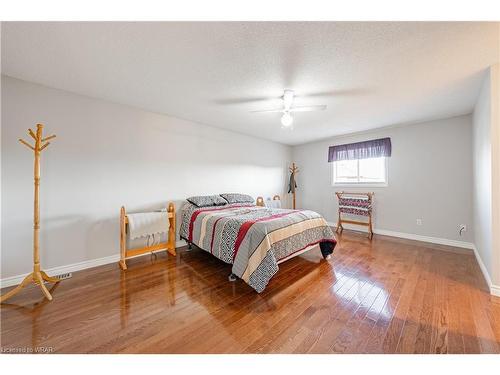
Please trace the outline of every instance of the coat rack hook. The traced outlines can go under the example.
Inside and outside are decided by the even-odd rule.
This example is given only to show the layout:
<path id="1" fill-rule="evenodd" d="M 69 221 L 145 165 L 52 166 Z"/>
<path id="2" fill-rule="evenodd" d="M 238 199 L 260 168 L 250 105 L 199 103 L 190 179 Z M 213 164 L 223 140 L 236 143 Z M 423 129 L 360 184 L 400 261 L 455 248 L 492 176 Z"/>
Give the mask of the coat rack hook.
<path id="1" fill-rule="evenodd" d="M 42 142 L 44 142 L 57 137 L 55 136 L 57 135 L 53 135 L 46 137 L 42 139 Z"/>
<path id="2" fill-rule="evenodd" d="M 50 142 L 47 142 L 47 143 L 43 145 L 40 149 L 40 151 L 41 151 L 46 148 L 46 147 L 50 145 Z"/>
<path id="3" fill-rule="evenodd" d="M 20 142 L 32 150 L 35 151 L 35 148 L 32 146 L 27 142 L 22 139 L 19 139 L 19 143 Z"/>
<path id="4" fill-rule="evenodd" d="M 31 137 L 36 141 L 36 139 L 37 139 L 35 134 L 32 129 L 28 129 L 28 132 Z"/>

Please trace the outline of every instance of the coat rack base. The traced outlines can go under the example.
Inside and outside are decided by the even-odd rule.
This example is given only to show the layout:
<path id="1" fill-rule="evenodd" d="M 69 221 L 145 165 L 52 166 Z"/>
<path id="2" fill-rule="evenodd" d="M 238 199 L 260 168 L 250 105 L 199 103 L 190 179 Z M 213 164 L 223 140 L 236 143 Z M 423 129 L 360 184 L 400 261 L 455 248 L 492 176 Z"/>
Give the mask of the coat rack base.
<path id="1" fill-rule="evenodd" d="M 61 281 L 60 279 L 48 276 L 44 271 L 35 269 L 33 272 L 26 276 L 22 282 L 16 287 L 10 291 L 0 297 L 0 303 L 3 303 L 4 301 L 20 292 L 24 287 L 32 283 L 39 285 L 43 293 L 48 300 L 51 301 L 53 297 L 52 296 L 47 288 L 43 282 L 46 281 L 52 283 L 57 283 Z"/>

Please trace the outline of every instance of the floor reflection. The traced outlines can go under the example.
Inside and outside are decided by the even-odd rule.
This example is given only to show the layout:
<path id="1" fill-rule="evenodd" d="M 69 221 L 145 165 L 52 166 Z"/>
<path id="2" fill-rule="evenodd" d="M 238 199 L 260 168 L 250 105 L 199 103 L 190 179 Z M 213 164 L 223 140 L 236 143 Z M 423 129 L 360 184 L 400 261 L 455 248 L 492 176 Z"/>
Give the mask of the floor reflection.
<path id="1" fill-rule="evenodd" d="M 335 273 L 338 279 L 342 279 L 343 283 L 337 283 L 331 288 L 334 294 L 343 301 L 351 303 L 355 305 L 359 305 L 364 308 L 373 310 L 378 312 L 383 318 L 388 319 L 392 316 L 393 312 L 388 303 L 389 293 L 385 288 L 370 280 L 367 280 L 366 276 L 360 276 L 340 270 L 336 270 Z M 371 295 L 376 295 L 375 301 L 366 298 L 368 293 L 367 289 Z"/>
<path id="2" fill-rule="evenodd" d="M 40 298 L 31 303 L 26 305 L 22 305 L 11 303 L 2 302 L 2 309 L 9 310 L 20 314 L 28 318 L 31 322 L 30 326 L 31 328 L 31 339 L 30 343 L 32 349 L 40 347 L 44 344 L 43 340 L 40 334 L 40 324 L 38 321 L 41 317 L 43 320 L 43 315 L 45 308 L 51 303 L 43 294 Z M 57 283 L 48 288 L 51 295 L 54 295 L 55 291 L 61 283 Z"/>
<path id="3" fill-rule="evenodd" d="M 241 280 L 228 282 L 231 266 L 200 250 L 186 252 L 181 249 L 175 258 L 162 253 L 155 257 L 144 256 L 130 260 L 128 270 L 123 273 L 115 263 L 75 273 L 72 278 L 61 282 L 53 302 L 46 301 L 38 290 L 29 290 L 13 298 L 12 303 L 1 306 L 1 340 L 4 348 L 34 348 L 48 346 L 61 353 L 192 353 L 355 352 L 496 352 L 499 348 L 494 335 L 499 326 L 487 316 L 496 316 L 500 309 L 487 293 L 479 288 L 480 272 L 476 267 L 470 267 L 470 255 L 449 255 L 419 247 L 375 239 L 363 247 L 356 241 L 343 238 L 332 259 L 325 262 L 319 253 L 312 251 L 283 263 L 263 293 L 259 294 Z M 447 320 L 434 319 L 443 315 Z M 394 340 L 399 335 L 405 339 Z"/>
<path id="4" fill-rule="evenodd" d="M 151 266 L 165 263 L 165 259 L 160 257 L 156 254 L 152 254 L 149 262 L 136 265 L 132 265 L 125 271 L 120 271 L 120 323 L 122 328 L 126 328 L 128 321 L 133 309 L 144 310 L 144 303 L 149 303 L 152 308 L 155 304 L 159 304 L 163 307 L 174 306 L 176 302 L 177 270 L 177 264 L 166 265 L 166 269 L 151 268 Z M 152 301 L 147 301 L 144 296 L 145 291 L 155 292 L 156 298 Z M 161 293 L 157 293 L 157 289 L 161 289 Z M 148 278 L 148 269 L 150 271 Z"/>

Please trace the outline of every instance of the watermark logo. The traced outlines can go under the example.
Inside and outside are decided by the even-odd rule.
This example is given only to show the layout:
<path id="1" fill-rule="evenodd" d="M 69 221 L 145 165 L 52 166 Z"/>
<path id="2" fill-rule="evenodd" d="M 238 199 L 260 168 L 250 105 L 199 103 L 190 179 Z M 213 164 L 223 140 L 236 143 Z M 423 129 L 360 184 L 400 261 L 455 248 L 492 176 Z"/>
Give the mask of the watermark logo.
<path id="1" fill-rule="evenodd" d="M 37 353 L 42 354 L 47 354 L 55 352 L 55 348 L 51 346 L 37 346 L 35 347 L 0 347 L 0 353 L 5 354 L 33 354 Z"/>

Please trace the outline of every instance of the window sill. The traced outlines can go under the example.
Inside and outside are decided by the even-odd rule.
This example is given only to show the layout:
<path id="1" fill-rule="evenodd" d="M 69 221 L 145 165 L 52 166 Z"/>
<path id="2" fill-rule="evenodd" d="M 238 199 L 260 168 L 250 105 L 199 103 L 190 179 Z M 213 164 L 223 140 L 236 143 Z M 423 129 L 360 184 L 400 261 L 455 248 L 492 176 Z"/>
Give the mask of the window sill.
<path id="1" fill-rule="evenodd" d="M 380 184 L 366 183 L 367 184 L 359 183 L 354 184 L 346 183 L 335 183 L 331 185 L 334 187 L 342 187 L 359 188 L 363 188 L 367 187 L 372 188 L 381 188 L 388 187 L 388 183 L 378 183 Z"/>

